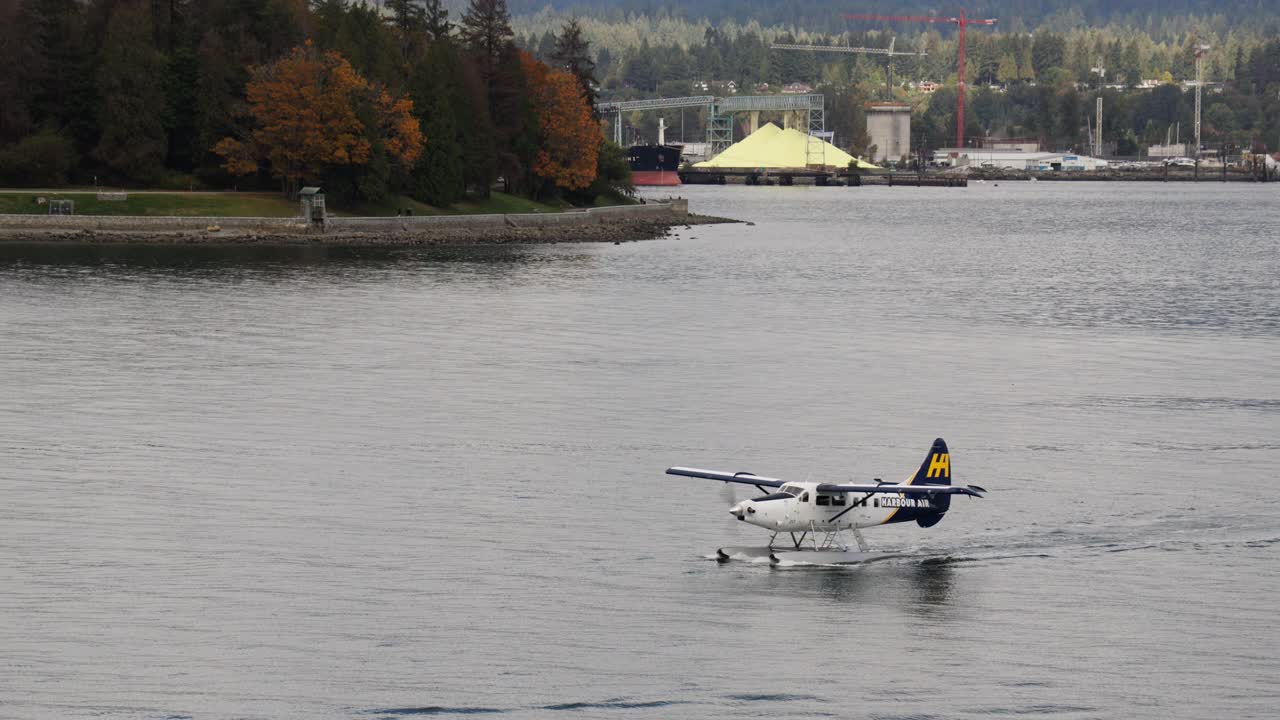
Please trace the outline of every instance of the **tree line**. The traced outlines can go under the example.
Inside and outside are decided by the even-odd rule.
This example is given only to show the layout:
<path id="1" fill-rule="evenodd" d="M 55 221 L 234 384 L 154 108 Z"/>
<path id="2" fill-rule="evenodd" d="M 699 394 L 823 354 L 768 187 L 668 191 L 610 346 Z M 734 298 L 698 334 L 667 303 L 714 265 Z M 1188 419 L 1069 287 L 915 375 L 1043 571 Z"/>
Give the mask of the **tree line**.
<path id="1" fill-rule="evenodd" d="M 690 0 L 680 3 L 650 0 L 512 0 L 512 11 L 522 17 L 546 12 L 590 15 L 615 21 L 642 16 L 690 21 L 702 19 L 721 27 L 735 23 L 743 26 L 753 21 L 768 26 L 782 26 L 836 34 L 850 27 L 844 14 L 923 15 L 955 15 L 962 5 L 970 18 L 998 18 L 1001 27 L 1013 32 L 1041 29 L 1061 32 L 1109 25 L 1137 30 L 1153 36 L 1160 34 L 1180 34 L 1195 28 L 1212 28 L 1219 31 L 1270 28 L 1266 31 L 1275 35 L 1280 25 L 1273 4 L 1264 0 L 1220 0 L 1211 5 L 1198 0 L 1017 0 L 969 0 L 963 3 L 932 0 L 843 0 L 837 4 L 820 0 L 792 0 L 783 4 L 772 0 Z"/>
<path id="2" fill-rule="evenodd" d="M 0 75 L 0 184 L 33 186 L 98 183 L 186 189 L 192 186 L 296 189 L 303 183 L 322 184 L 337 201 L 378 201 L 403 193 L 428 203 L 447 206 L 469 194 L 484 196 L 498 180 L 510 193 L 587 203 L 601 194 L 628 190 L 629 173 L 621 150 L 603 142 L 594 107 L 594 56 L 578 22 L 565 21 L 554 38 L 554 50 L 539 60 L 516 45 L 505 0 L 473 0 L 456 23 L 440 1 L 388 0 L 384 6 L 341 0 L 20 0 L 0 6 L 0 60 L 9 71 Z"/>

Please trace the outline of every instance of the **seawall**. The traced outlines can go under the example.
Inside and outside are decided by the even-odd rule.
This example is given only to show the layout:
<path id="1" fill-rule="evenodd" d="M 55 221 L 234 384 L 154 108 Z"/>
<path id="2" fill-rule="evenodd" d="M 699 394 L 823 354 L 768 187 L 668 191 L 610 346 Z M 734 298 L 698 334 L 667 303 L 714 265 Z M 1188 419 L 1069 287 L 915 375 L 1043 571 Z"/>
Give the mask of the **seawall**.
<path id="1" fill-rule="evenodd" d="M 482 242 L 570 242 L 639 240 L 662 236 L 673 226 L 725 221 L 690 214 L 685 198 L 660 202 L 549 213 L 375 217 L 328 217 L 323 226 L 308 224 L 301 218 L 0 215 L 0 242 L 175 243 L 394 245 Z"/>

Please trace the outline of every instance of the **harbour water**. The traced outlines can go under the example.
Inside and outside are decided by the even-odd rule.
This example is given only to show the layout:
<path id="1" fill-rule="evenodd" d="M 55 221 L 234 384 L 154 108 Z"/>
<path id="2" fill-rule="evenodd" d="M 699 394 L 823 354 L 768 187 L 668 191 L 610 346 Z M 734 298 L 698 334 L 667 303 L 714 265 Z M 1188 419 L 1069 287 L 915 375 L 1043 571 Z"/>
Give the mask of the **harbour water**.
<path id="1" fill-rule="evenodd" d="M 981 718 L 1272 718 L 1280 704 L 1280 492 L 1280 210 L 1274 186 L 988 183 L 961 189 L 683 187 L 695 211 L 752 220 L 754 225 L 698 226 L 646 243 L 353 251 L 183 248 L 0 248 L 0 718 L 404 718 L 485 715 L 515 718 Z M 731 519 L 720 484 L 663 475 L 673 463 L 835 481 L 905 478 L 937 435 L 949 441 L 956 481 L 988 487 L 986 500 L 958 499 L 941 525 L 868 530 L 868 542 L 907 557 L 854 569 L 781 569 L 708 560 L 718 546 L 762 543 L 762 531 Z"/>

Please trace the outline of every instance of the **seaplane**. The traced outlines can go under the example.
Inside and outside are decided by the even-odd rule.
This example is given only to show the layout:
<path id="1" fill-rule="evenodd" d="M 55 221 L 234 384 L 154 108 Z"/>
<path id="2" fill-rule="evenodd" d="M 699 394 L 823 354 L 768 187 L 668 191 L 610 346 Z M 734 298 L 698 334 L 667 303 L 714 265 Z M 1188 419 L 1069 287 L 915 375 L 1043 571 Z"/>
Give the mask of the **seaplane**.
<path id="1" fill-rule="evenodd" d="M 860 529 L 913 521 L 924 529 L 938 524 L 950 508 L 951 495 L 965 495 L 981 499 L 987 491 L 978 485 L 953 486 L 950 456 L 945 440 L 937 438 L 916 473 L 901 483 L 886 483 L 877 478 L 873 483 L 792 482 L 743 472 L 726 472 L 679 466 L 667 468 L 667 474 L 755 486 L 764 495 L 734 503 L 728 511 L 740 521 L 764 528 L 772 532 L 767 547 L 727 547 L 717 550 L 717 560 L 724 563 L 732 559 L 760 560 L 767 558 L 774 565 L 807 564 L 854 564 L 895 557 L 892 553 L 871 553 Z M 777 540 L 785 533 L 789 536 L 791 546 L 776 547 Z M 858 549 L 853 551 L 846 538 L 852 537 Z"/>

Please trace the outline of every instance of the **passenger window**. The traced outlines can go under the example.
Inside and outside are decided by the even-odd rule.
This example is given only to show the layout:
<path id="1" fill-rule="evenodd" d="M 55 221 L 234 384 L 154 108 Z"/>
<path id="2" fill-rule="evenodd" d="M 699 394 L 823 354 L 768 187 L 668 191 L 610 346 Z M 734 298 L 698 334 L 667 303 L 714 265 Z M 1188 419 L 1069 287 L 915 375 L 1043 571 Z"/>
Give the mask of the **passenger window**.
<path id="1" fill-rule="evenodd" d="M 874 507 L 879 507 L 879 499 L 877 498 L 873 500 Z"/>
<path id="2" fill-rule="evenodd" d="M 822 495 L 818 495 L 816 498 L 816 504 L 820 506 L 828 506 L 832 504 L 833 497 Z"/>
<path id="3" fill-rule="evenodd" d="M 843 494 L 839 494 L 831 497 L 831 505 L 842 506 L 846 504 L 846 496 Z"/>

